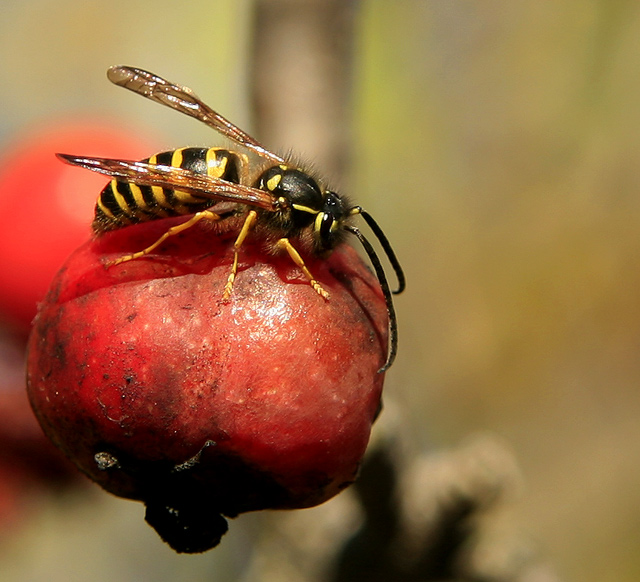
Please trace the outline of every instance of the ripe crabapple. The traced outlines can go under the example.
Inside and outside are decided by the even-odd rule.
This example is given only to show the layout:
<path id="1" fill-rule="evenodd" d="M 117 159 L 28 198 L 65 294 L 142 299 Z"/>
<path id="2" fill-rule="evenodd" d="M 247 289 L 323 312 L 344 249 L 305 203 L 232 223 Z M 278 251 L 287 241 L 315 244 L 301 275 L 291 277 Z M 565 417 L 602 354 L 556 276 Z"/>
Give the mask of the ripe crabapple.
<path id="1" fill-rule="evenodd" d="M 354 481 L 379 407 L 384 374 L 377 373 L 387 355 L 387 311 L 380 285 L 352 247 L 342 244 L 326 259 L 305 257 L 308 268 L 331 296 L 322 300 L 288 256 L 267 254 L 258 240 L 247 240 L 241 250 L 241 262 L 231 297 L 223 301 L 223 290 L 231 268 L 234 233 L 219 233 L 203 222 L 169 239 L 150 256 L 109 267 L 107 262 L 150 245 L 168 228 L 165 219 L 112 231 L 78 248 L 55 278 L 35 321 L 28 354 L 28 389 L 32 405 L 47 435 L 91 478 L 113 494 L 145 502 L 147 520 L 177 552 L 201 552 L 216 545 L 227 528 L 226 517 L 253 510 L 303 508 L 324 502 Z"/>

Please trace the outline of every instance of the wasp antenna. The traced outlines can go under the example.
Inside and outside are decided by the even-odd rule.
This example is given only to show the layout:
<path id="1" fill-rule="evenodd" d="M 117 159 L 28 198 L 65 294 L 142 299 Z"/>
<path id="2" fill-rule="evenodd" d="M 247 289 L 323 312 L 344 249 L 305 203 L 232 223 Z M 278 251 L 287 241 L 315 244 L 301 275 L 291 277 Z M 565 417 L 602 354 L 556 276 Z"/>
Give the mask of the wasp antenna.
<path id="1" fill-rule="evenodd" d="M 374 248 L 358 228 L 345 224 L 344 229 L 356 236 L 362 245 L 372 264 L 384 295 L 389 319 L 389 348 L 387 358 L 385 363 L 378 371 L 378 373 L 385 372 L 394 362 L 397 352 L 398 337 L 397 326 L 397 319 L 393 302 L 392 294 L 382 265 Z M 390 249 L 389 243 L 383 235 L 384 240 Z"/>
<path id="2" fill-rule="evenodd" d="M 399 294 L 403 292 L 406 285 L 405 276 L 402 268 L 388 239 L 378 224 L 368 212 L 357 206 L 352 211 L 352 213 L 361 215 L 373 232 L 380 243 L 394 270 L 398 283 L 398 288 L 391 293 L 395 294 Z"/>

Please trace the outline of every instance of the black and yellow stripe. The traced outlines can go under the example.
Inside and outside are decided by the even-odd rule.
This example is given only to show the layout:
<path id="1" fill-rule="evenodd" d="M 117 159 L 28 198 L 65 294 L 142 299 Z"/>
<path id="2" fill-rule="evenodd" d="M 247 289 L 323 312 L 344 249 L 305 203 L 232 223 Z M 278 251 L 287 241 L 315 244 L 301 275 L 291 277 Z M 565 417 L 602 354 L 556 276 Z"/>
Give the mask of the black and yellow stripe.
<path id="1" fill-rule="evenodd" d="M 113 230 L 132 224 L 168 217 L 192 214 L 206 209 L 217 203 L 215 199 L 198 197 L 186 192 L 153 186 L 140 185 L 113 179 L 102 191 L 97 199 L 93 229 L 97 233 Z M 220 148 L 188 147 L 159 153 L 143 161 L 150 163 L 182 168 L 201 174 L 207 174 L 230 182 L 239 183 L 247 161 L 245 156 Z"/>

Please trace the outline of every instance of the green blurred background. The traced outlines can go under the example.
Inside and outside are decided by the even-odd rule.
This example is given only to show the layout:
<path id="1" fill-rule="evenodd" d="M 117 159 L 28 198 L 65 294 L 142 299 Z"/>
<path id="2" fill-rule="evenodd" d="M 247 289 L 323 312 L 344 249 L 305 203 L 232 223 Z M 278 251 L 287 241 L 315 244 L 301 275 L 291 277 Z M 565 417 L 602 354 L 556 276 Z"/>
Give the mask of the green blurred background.
<path id="1" fill-rule="evenodd" d="M 386 395 L 396 403 L 419 446 L 427 450 L 453 446 L 476 432 L 488 431 L 506 439 L 519 461 L 525 486 L 504 517 L 532 538 L 563 580 L 627 582 L 640 580 L 640 272 L 640 4 L 629 0 L 488 1 L 364 0 L 357 5 L 352 109 L 353 163 L 348 180 L 352 195 L 382 223 L 406 269 L 409 290 L 397 299 L 401 335 L 398 361 L 387 377 Z M 242 127 L 252 127 L 248 96 L 253 3 L 247 0 L 172 2 L 3 0 L 0 10 L 0 146 L 5 150 L 26 131 L 65 117 L 96 116 L 158 135 L 158 149 L 217 142 L 211 130 L 110 86 L 105 77 L 106 67 L 116 63 L 137 65 L 194 88 L 206 101 Z M 0 580 L 258 580 L 242 570 L 262 524 L 260 515 L 236 519 L 221 547 L 202 556 L 175 556 L 143 522 L 143 507 L 93 490 L 72 496 L 37 498 L 26 522 L 3 537 L 0 546 Z M 267 144 L 297 150 L 302 144 Z M 330 511 L 330 503 L 314 511 Z"/>

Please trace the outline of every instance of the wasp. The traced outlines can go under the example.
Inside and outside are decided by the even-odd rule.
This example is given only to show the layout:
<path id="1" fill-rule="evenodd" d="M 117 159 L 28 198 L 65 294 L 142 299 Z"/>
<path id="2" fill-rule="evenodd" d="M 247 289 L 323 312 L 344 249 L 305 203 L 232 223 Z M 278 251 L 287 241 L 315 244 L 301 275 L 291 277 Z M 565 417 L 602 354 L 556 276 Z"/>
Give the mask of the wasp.
<path id="1" fill-rule="evenodd" d="M 201 121 L 244 150 L 237 152 L 221 148 L 184 148 L 160 153 L 141 161 L 57 154 L 65 162 L 104 174 L 113 179 L 98 196 L 92 228 L 97 235 L 133 224 L 174 216 L 189 216 L 186 221 L 171 227 L 156 241 L 146 248 L 113 261 L 108 266 L 130 261 L 150 254 L 168 238 L 186 230 L 202 220 L 237 225 L 238 234 L 233 246 L 234 258 L 222 298 L 229 299 L 238 270 L 239 252 L 247 236 L 254 232 L 275 252 L 286 252 L 300 269 L 318 295 L 329 301 L 329 295 L 308 269 L 300 251 L 324 258 L 351 234 L 357 238 L 370 260 L 384 295 L 389 321 L 389 346 L 386 361 L 379 372 L 387 370 L 396 358 L 398 338 L 397 321 L 392 296 L 405 290 L 405 278 L 398 260 L 386 236 L 372 216 L 361 207 L 348 202 L 346 198 L 320 185 L 318 180 L 289 160 L 274 153 L 204 103 L 190 88 L 174 84 L 148 71 L 128 66 L 113 66 L 106 71 L 109 81 L 156 102 Z M 398 288 L 391 292 L 384 269 L 373 245 L 352 222 L 357 215 L 363 218 L 381 245 L 396 275 Z M 262 161 L 252 176 L 248 153 Z M 217 212 L 217 206 L 224 201 L 230 209 Z"/>

